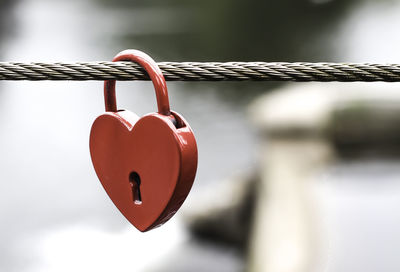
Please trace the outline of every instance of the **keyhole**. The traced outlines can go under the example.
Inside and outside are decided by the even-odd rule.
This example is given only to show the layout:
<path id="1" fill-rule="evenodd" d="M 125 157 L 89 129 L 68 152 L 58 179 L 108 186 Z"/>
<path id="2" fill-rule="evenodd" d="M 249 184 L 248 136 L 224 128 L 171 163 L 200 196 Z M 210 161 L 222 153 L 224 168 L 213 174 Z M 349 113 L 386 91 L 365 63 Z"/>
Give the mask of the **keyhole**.
<path id="1" fill-rule="evenodd" d="M 142 201 L 140 189 L 141 180 L 139 174 L 136 172 L 131 172 L 129 176 L 129 180 L 132 190 L 133 200 L 135 202 L 133 203 L 138 205 L 142 204 Z"/>

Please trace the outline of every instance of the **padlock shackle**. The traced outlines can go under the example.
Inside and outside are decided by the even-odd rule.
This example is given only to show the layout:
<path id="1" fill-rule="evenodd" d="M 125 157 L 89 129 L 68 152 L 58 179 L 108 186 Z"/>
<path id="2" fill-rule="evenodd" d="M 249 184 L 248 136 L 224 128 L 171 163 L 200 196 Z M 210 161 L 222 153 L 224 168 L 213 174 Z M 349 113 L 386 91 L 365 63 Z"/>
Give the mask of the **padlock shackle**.
<path id="1" fill-rule="evenodd" d="M 134 62 L 138 64 L 145 69 L 153 83 L 155 90 L 157 102 L 158 109 L 158 113 L 162 114 L 167 116 L 171 114 L 170 109 L 169 103 L 168 92 L 166 82 L 162 72 L 155 61 L 149 56 L 143 52 L 137 50 L 129 49 L 121 52 L 116 55 L 112 61 L 114 62 L 119 61 L 130 61 Z M 105 111 L 110 112 L 116 112 L 117 110 L 116 94 L 115 90 L 116 80 L 105 80 L 104 85 Z"/>

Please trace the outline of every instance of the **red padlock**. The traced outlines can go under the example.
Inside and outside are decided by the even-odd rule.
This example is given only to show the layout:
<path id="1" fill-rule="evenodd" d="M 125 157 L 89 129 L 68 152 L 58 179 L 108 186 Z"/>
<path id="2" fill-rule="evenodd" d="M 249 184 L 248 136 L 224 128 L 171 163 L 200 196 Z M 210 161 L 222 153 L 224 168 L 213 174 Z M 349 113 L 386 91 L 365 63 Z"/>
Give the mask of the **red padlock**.
<path id="1" fill-rule="evenodd" d="M 105 107 L 107 112 L 97 118 L 92 127 L 90 137 L 90 149 L 92 161 L 98 177 L 110 198 L 123 215 L 140 231 L 147 231 L 161 225 L 170 219 L 178 210 L 186 198 L 192 186 L 197 168 L 197 147 L 194 135 L 188 123 L 178 113 L 170 111 L 167 86 L 161 71 L 156 63 L 145 53 L 135 50 L 125 50 L 118 54 L 112 61 L 132 61 L 142 66 L 147 72 L 152 81 L 155 88 L 158 107 L 158 113 L 150 113 L 140 118 L 134 113 L 124 110 L 117 110 L 115 92 L 115 80 L 106 80 L 104 85 Z"/>

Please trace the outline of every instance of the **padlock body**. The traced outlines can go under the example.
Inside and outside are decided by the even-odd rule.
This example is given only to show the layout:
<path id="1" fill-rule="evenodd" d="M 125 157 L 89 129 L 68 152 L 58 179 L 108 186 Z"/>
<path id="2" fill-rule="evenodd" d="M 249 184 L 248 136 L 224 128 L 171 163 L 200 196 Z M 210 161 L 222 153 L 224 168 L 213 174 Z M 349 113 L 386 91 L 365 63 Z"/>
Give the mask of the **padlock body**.
<path id="1" fill-rule="evenodd" d="M 110 198 L 123 215 L 140 231 L 146 231 L 161 225 L 170 219 L 178 210 L 186 198 L 193 184 L 197 168 L 197 147 L 194 135 L 189 125 L 179 114 L 172 112 L 177 125 L 172 122 L 169 116 L 156 113 L 152 113 L 139 118 L 134 114 L 128 111 L 120 111 L 118 112 L 108 112 L 98 117 L 92 126 L 90 138 L 90 148 L 92 161 L 97 175 Z M 132 182 L 132 177 L 140 180 L 140 184 Z"/>

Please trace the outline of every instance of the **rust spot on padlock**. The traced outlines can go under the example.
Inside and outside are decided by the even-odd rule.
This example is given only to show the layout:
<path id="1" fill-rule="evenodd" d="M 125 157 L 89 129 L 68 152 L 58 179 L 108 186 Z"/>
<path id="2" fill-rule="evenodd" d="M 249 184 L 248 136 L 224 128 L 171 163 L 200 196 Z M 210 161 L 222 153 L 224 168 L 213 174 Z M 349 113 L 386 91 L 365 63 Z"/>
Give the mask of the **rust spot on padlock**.
<path id="1" fill-rule="evenodd" d="M 161 225 L 170 219 L 178 210 L 186 198 L 192 186 L 195 177 L 197 166 L 197 145 L 192 131 L 188 123 L 177 113 L 170 110 L 166 83 L 161 71 L 156 64 L 148 55 L 136 50 L 125 50 L 117 55 L 112 61 L 133 61 L 142 66 L 147 72 L 152 81 L 155 88 L 158 108 L 158 113 L 150 113 L 140 118 L 132 112 L 124 110 L 117 110 L 115 91 L 115 80 L 105 81 L 105 103 L 107 112 L 96 119 L 92 127 L 90 138 L 90 148 L 92 161 L 97 175 L 110 198 L 123 215 L 137 228 L 141 231 L 147 231 Z"/>

